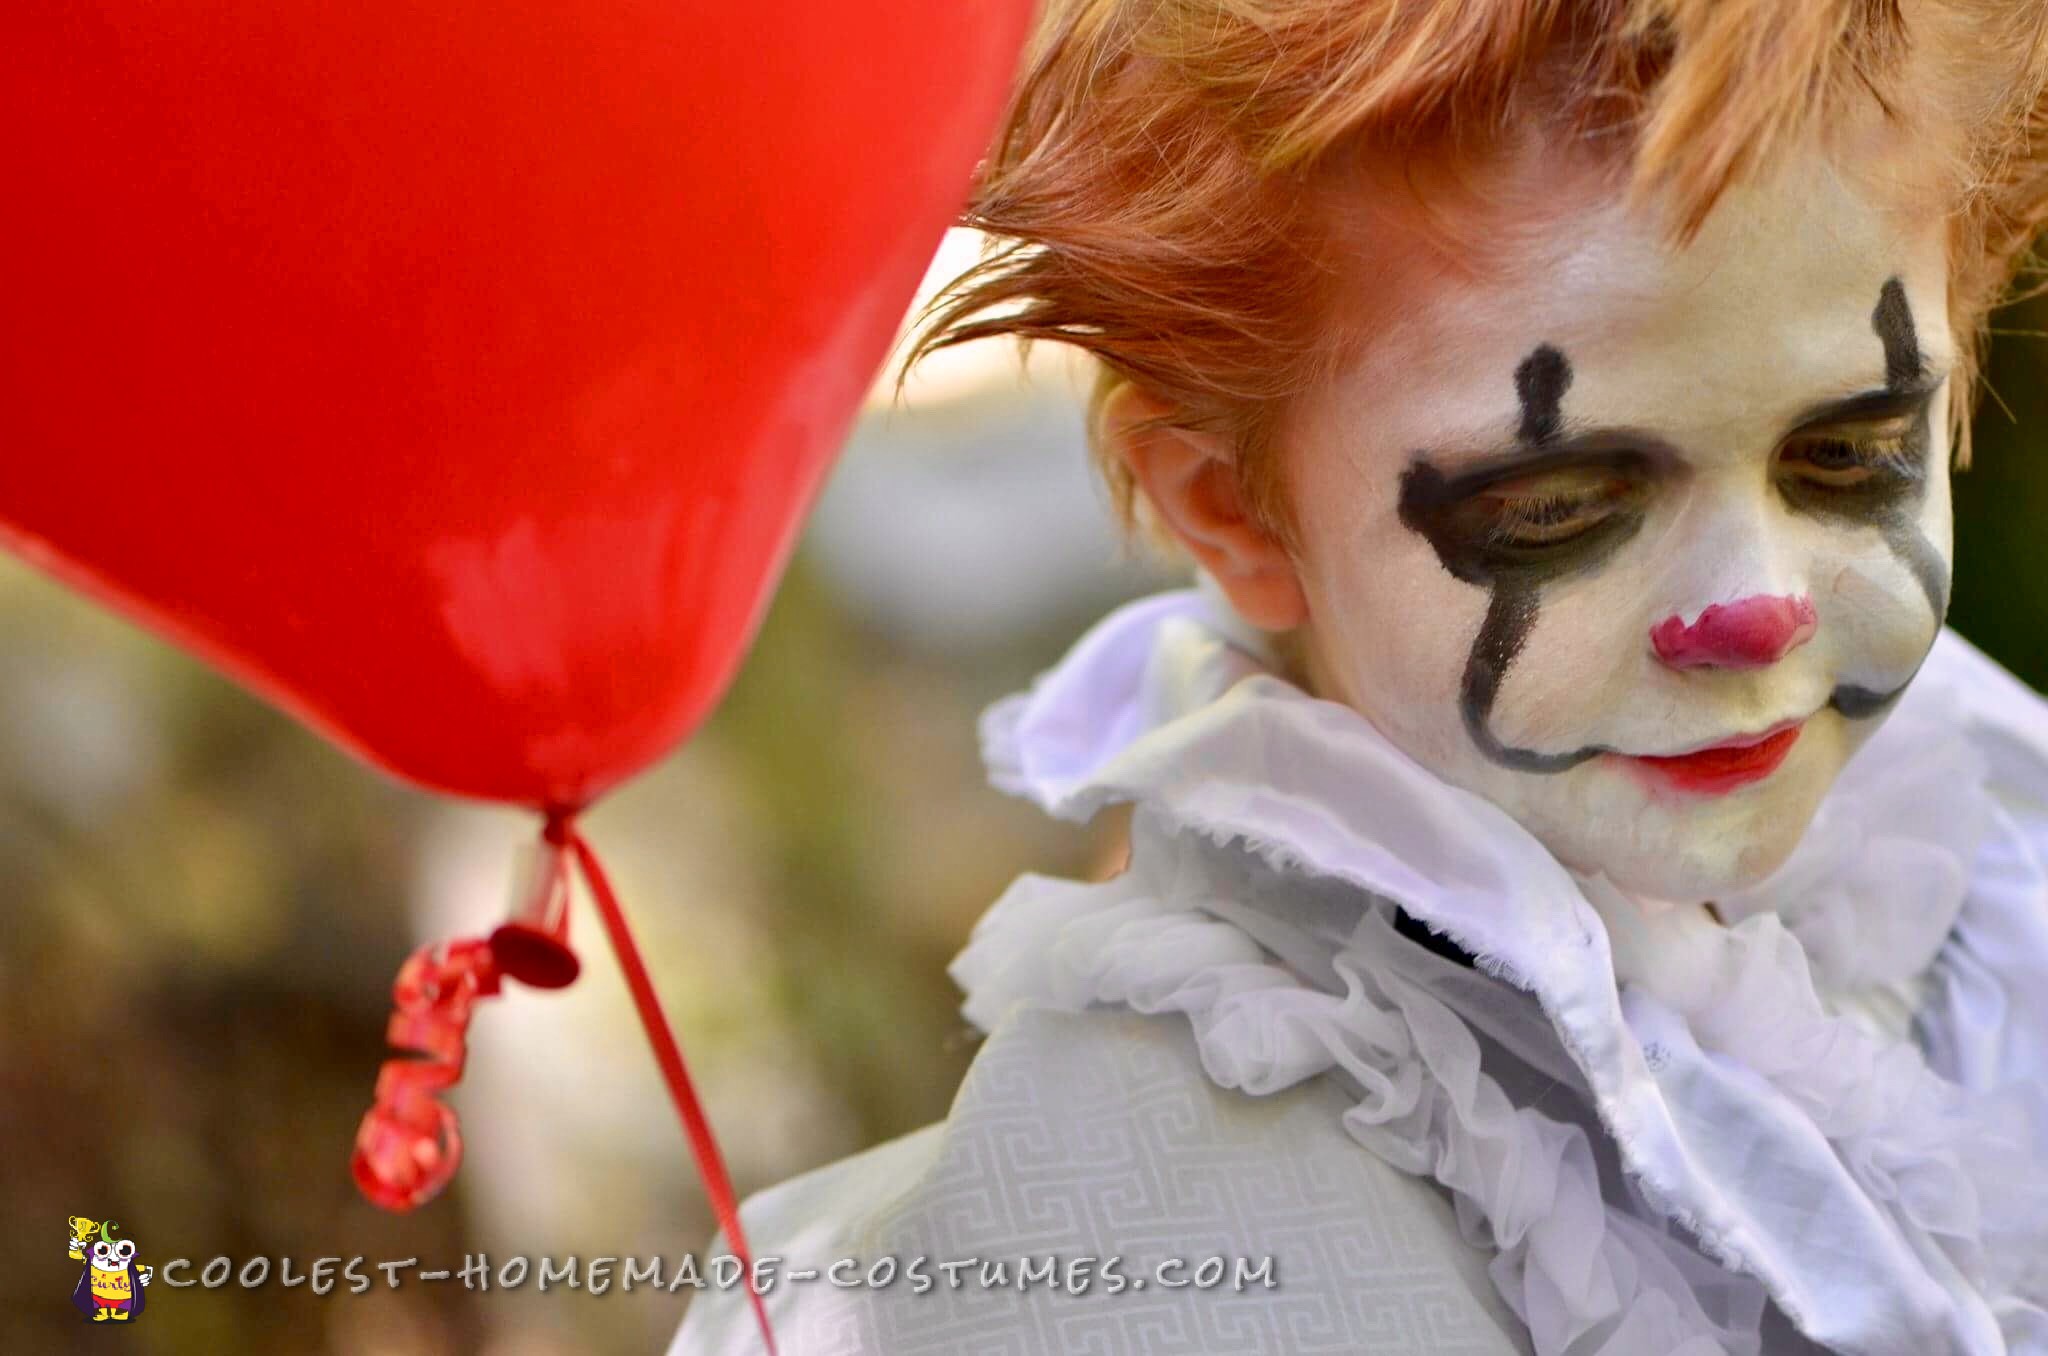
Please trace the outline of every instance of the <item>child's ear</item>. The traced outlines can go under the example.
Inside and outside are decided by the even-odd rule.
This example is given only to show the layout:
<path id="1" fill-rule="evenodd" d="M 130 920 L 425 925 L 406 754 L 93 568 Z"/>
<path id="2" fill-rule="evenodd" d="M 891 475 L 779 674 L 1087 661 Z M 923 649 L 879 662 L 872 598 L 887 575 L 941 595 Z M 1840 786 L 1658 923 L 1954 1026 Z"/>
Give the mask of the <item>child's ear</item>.
<path id="1" fill-rule="evenodd" d="M 1307 620 L 1307 605 L 1295 564 L 1286 549 L 1248 512 L 1227 447 L 1216 436 L 1174 427 L 1142 428 L 1144 422 L 1169 414 L 1169 406 L 1127 382 L 1111 393 L 1101 409 L 1099 431 L 1105 445 L 1130 468 L 1140 490 L 1164 524 L 1226 592 L 1238 614 L 1255 628 L 1288 632 Z"/>

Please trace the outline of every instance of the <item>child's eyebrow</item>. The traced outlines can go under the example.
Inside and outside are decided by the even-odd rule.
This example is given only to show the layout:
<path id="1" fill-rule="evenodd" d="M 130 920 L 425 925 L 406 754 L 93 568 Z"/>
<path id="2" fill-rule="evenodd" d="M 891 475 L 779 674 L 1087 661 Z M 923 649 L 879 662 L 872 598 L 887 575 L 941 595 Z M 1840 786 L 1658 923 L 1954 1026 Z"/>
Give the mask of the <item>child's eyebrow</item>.
<path id="1" fill-rule="evenodd" d="M 1682 451 L 1667 438 L 1642 428 L 1622 425 L 1578 427 L 1567 426 L 1561 434 L 1541 444 L 1515 439 L 1477 450 L 1466 444 L 1450 443 L 1413 450 L 1407 464 L 1424 463 L 1439 468 L 1453 486 L 1475 488 L 1510 475 L 1534 473 L 1585 460 L 1600 460 L 1631 452 L 1650 465 L 1683 461 Z M 1794 417 L 1779 439 L 1815 429 L 1887 420 L 1921 413 L 1945 383 L 1946 377 L 1927 374 L 1905 388 L 1877 388 L 1818 403 Z"/>
<path id="2" fill-rule="evenodd" d="M 1569 428 L 1541 444 L 1518 440 L 1476 451 L 1466 445 L 1452 444 L 1414 450 L 1407 464 L 1425 464 L 1440 470 L 1452 492 L 1467 491 L 1509 476 L 1535 473 L 1581 462 L 1633 460 L 1652 465 L 1676 461 L 1683 455 L 1668 439 L 1644 429 L 1627 426 L 1605 426 Z"/>
<path id="3" fill-rule="evenodd" d="M 1926 373 L 1906 386 L 1877 388 L 1815 405 L 1795 419 L 1789 433 L 1796 433 L 1815 428 L 1847 424 L 1873 422 L 1915 414 L 1924 409 L 1943 385 L 1946 377 Z"/>

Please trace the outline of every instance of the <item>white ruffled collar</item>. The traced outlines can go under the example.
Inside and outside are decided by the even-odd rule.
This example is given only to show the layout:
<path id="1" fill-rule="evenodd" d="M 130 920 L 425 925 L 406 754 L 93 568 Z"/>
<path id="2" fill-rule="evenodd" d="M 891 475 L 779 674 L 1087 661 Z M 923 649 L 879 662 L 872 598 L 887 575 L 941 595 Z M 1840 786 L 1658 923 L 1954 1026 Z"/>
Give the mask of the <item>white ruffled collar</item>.
<path id="1" fill-rule="evenodd" d="M 2048 785 L 2048 717 L 2038 699 L 1958 638 L 1946 633 L 1890 721 L 1854 760 L 1787 866 L 1757 889 L 1722 902 L 1725 929 L 1692 910 L 1642 911 L 1598 880 L 1576 880 L 1502 811 L 1435 779 L 1342 705 L 1316 700 L 1271 672 L 1271 651 L 1205 587 L 1142 599 L 1104 620 L 1032 688 L 985 713 L 984 751 L 995 784 L 1078 821 L 1110 802 L 1134 801 L 1165 824 L 1251 848 L 1267 861 L 1390 899 L 1538 1000 L 1639 1187 L 1725 1267 L 1757 1276 L 1807 1334 L 1849 1352 L 2048 1352 L 2041 1079 L 2048 1071 L 2048 880 L 2039 863 Z M 1846 991 L 1918 978 L 1935 980 L 1917 1023 L 1925 1053 L 1825 1011 L 1815 985 Z M 986 937 L 955 968 L 970 992 L 971 1017 L 992 970 Z M 1778 1156 L 1783 1173 L 1755 1176 L 1716 1152 L 1724 1141 Z M 1724 1136 L 1728 1116 L 1753 1114 L 1758 1125 Z M 1781 1200 L 1792 1180 L 1812 1199 Z"/>

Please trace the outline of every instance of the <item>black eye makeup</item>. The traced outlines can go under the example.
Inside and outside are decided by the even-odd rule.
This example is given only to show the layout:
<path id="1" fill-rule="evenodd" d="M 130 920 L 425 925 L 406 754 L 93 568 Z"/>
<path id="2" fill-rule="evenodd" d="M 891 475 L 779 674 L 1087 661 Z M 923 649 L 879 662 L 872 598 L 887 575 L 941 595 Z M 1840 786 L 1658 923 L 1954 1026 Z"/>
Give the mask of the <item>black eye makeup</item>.
<path id="1" fill-rule="evenodd" d="M 1930 445 L 1930 410 L 1940 383 L 1918 370 L 1901 385 L 1835 402 L 1810 413 L 1777 448 L 1770 470 L 1780 494 L 1793 510 L 1853 523 L 1877 524 L 1893 506 L 1917 500 L 1925 485 Z"/>
<path id="2" fill-rule="evenodd" d="M 1626 491 L 1626 483 L 1593 468 L 1582 468 L 1543 476 L 1519 478 L 1474 496 L 1487 513 L 1489 542 L 1502 549 L 1533 548 L 1564 544 L 1581 536 L 1611 518 Z"/>
<path id="3" fill-rule="evenodd" d="M 1523 569 L 1548 574 L 1586 565 L 1638 525 L 1654 474 L 1647 455 L 1627 450 L 1514 457 L 1503 465 L 1472 469 L 1448 478 L 1419 463 L 1404 480 L 1402 511 L 1410 526 L 1427 525 L 1422 529 L 1440 549 L 1461 557 L 1465 572 L 1489 578 Z"/>
<path id="4" fill-rule="evenodd" d="M 1874 499 L 1888 500 L 1916 493 L 1924 478 L 1925 444 L 1911 424 L 1903 421 L 1889 426 L 1840 429 L 1798 434 L 1786 440 L 1774 458 L 1773 471 L 1781 493 L 1798 508 L 1824 511 L 1832 499 L 1842 508 Z"/>
<path id="5" fill-rule="evenodd" d="M 1561 403 L 1572 382 L 1571 365 L 1561 350 L 1542 344 L 1517 367 L 1513 378 L 1521 410 L 1516 449 L 1448 475 L 1426 456 L 1417 454 L 1401 477 L 1398 513 L 1405 526 L 1428 539 L 1445 569 L 1461 580 L 1489 589 L 1489 605 L 1461 678 L 1460 709 L 1467 732 L 1484 756 L 1507 767 L 1534 773 L 1559 773 L 1604 751 L 1596 747 L 1551 754 L 1509 746 L 1494 737 L 1489 723 L 1492 706 L 1537 618 L 1543 583 L 1594 565 L 1621 545 L 1640 527 L 1650 478 L 1650 456 L 1605 434 L 1597 444 L 1564 437 Z"/>
<path id="6" fill-rule="evenodd" d="M 1890 433 L 1807 435 L 1787 441 L 1778 458 L 1779 469 L 1814 486 L 1829 489 L 1851 489 L 1864 487 L 1875 481 L 1918 477 L 1918 464 L 1907 445 L 1907 430 L 1901 429 Z"/>
<path id="7" fill-rule="evenodd" d="M 1948 566 L 1939 549 L 1922 533 L 1917 519 L 1930 471 L 1932 401 L 1941 384 L 1920 350 L 1914 317 L 1899 278 L 1886 281 L 1870 320 L 1885 352 L 1886 388 L 1878 395 L 1847 402 L 1866 418 L 1881 414 L 1903 424 L 1905 431 L 1894 440 L 1881 436 L 1865 444 L 1865 452 L 1891 455 L 1873 462 L 1869 474 L 1838 472 L 1836 485 L 1827 485 L 1809 475 L 1779 477 L 1779 490 L 1794 511 L 1877 530 L 1897 559 L 1912 573 L 1928 602 L 1938 630 L 1947 610 L 1950 582 Z M 1839 686 L 1829 701 L 1834 710 L 1851 719 L 1871 718 L 1887 710 L 1911 681 L 1881 691 L 1849 682 Z M 1804 429 L 1819 429 L 1819 423 L 1809 422 Z M 1838 407 L 1836 417 L 1849 412 Z"/>

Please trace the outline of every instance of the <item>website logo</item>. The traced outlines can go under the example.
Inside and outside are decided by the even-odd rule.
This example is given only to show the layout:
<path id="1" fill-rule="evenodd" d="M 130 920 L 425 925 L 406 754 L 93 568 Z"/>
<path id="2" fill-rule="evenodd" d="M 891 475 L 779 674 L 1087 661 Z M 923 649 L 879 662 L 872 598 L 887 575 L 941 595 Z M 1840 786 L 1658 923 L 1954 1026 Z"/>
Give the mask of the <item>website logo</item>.
<path id="1" fill-rule="evenodd" d="M 90 1322 L 127 1322 L 141 1314 L 154 1267 L 136 1264 L 138 1245 L 131 1239 L 113 1237 L 118 1226 L 114 1221 L 96 1221 L 80 1216 L 68 1217 L 68 1257 L 87 1263 L 71 1295 L 73 1304 Z"/>

